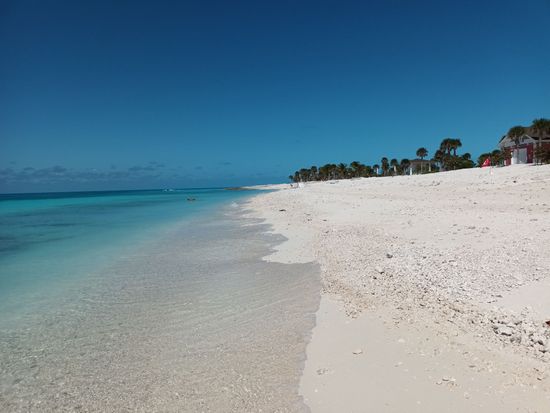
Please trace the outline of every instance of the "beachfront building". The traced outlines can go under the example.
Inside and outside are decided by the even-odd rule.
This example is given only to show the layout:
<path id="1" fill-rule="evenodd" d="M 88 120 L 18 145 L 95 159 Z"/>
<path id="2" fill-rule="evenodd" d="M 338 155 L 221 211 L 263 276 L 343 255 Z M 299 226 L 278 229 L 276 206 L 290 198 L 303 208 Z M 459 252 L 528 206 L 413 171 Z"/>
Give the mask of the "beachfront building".
<path id="1" fill-rule="evenodd" d="M 511 155 L 509 156 L 505 156 L 505 165 L 524 164 L 533 163 L 535 160 L 535 151 L 539 146 L 546 149 L 550 150 L 550 134 L 546 133 L 541 134 L 535 131 L 533 128 L 527 127 L 524 134 L 516 139 L 514 139 L 508 135 L 502 137 L 499 143 L 500 150 L 504 153 Z"/>
<path id="2" fill-rule="evenodd" d="M 427 172 L 431 172 L 432 170 L 432 162 L 428 160 L 424 160 L 419 158 L 415 159 L 410 160 L 410 163 L 408 167 L 405 172 L 405 174 L 411 174 Z"/>

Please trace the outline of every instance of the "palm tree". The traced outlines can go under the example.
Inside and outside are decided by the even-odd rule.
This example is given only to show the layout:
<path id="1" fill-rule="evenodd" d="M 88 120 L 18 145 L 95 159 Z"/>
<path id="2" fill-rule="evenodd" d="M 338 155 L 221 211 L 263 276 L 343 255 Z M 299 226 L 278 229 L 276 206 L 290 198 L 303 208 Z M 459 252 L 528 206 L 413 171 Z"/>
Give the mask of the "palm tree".
<path id="1" fill-rule="evenodd" d="M 460 140 L 461 139 L 450 139 L 449 146 L 453 151 L 453 156 L 457 156 L 456 154 L 456 150 L 463 145 L 462 144 Z"/>
<path id="2" fill-rule="evenodd" d="M 545 118 L 534 119 L 531 128 L 538 134 L 539 138 L 537 145 L 537 153 L 541 151 L 540 150 L 542 144 L 542 140 L 545 134 L 550 134 L 550 120 Z M 539 162 L 538 156 L 536 160 L 538 164 Z"/>
<path id="3" fill-rule="evenodd" d="M 451 143 L 452 139 L 450 138 L 444 138 L 440 144 L 440 149 L 442 152 L 450 155 L 451 147 Z"/>
<path id="4" fill-rule="evenodd" d="M 381 166 L 384 177 L 386 175 L 388 170 L 389 170 L 389 163 L 388 158 L 384 157 L 381 160 Z"/>
<path id="5" fill-rule="evenodd" d="M 309 180 L 309 174 L 310 176 L 309 170 L 305 168 L 301 168 L 299 171 L 300 179 L 303 182 L 305 182 Z"/>
<path id="6" fill-rule="evenodd" d="M 508 132 L 508 137 L 513 141 L 515 145 L 515 150 L 514 148 L 516 163 L 518 159 L 518 153 L 519 149 L 518 147 L 520 143 L 520 138 L 525 134 L 526 130 L 526 128 L 518 125 L 511 128 Z"/>
<path id="7" fill-rule="evenodd" d="M 403 174 L 405 174 L 407 169 L 410 165 L 410 160 L 406 158 L 403 158 L 400 162 L 400 167 Z"/>
<path id="8" fill-rule="evenodd" d="M 339 170 L 337 165 L 335 164 L 330 164 L 331 172 L 331 179 L 338 179 L 339 177 Z"/>
<path id="9" fill-rule="evenodd" d="M 352 172 L 352 176 L 355 177 L 360 177 L 364 175 L 365 173 L 365 165 L 357 161 L 354 161 L 350 163 L 350 165 Z"/>
<path id="10" fill-rule="evenodd" d="M 329 180 L 330 168 L 329 164 L 325 164 L 319 168 L 319 175 L 321 180 Z"/>
<path id="11" fill-rule="evenodd" d="M 438 163 L 439 163 L 440 170 L 441 169 L 445 169 L 445 162 L 448 155 L 446 154 L 445 149 L 440 149 L 436 151 L 434 155 L 434 161 Z M 444 147 L 442 142 L 442 148 Z"/>
<path id="12" fill-rule="evenodd" d="M 316 166 L 311 166 L 309 169 L 309 180 L 317 180 L 318 176 L 318 170 Z"/>
<path id="13" fill-rule="evenodd" d="M 416 152 L 416 156 L 420 158 L 422 162 L 421 163 L 421 174 L 423 171 L 423 163 L 424 157 L 428 156 L 428 151 L 426 148 L 422 147 L 419 147 Z"/>
<path id="14" fill-rule="evenodd" d="M 424 157 L 428 156 L 428 150 L 426 149 L 427 148 L 421 147 L 416 151 L 416 156 L 420 158 L 422 161 L 424 158 Z"/>
<path id="15" fill-rule="evenodd" d="M 393 158 L 390 162 L 390 165 L 393 169 L 394 176 L 395 175 L 397 174 L 397 168 L 399 165 L 399 163 L 397 159 Z"/>
<path id="16" fill-rule="evenodd" d="M 441 141 L 440 147 L 440 151 L 444 154 L 438 154 L 440 159 L 441 165 L 445 167 L 452 165 L 455 169 L 457 161 L 451 158 L 451 151 L 453 151 L 453 157 L 456 157 L 456 150 L 463 145 L 459 139 L 450 138 L 446 138 Z"/>
<path id="17" fill-rule="evenodd" d="M 346 164 L 344 163 L 340 163 L 338 166 L 338 170 L 339 178 L 341 179 L 345 179 L 347 176 L 348 169 Z"/>

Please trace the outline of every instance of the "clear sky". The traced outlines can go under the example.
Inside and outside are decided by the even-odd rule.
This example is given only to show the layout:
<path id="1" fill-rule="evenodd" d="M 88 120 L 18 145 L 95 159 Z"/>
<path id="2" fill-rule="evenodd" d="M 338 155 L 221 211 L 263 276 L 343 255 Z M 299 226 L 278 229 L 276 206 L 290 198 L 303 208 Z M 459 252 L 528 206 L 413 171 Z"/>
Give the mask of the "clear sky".
<path id="1" fill-rule="evenodd" d="M 61 1 L 0 0 L 0 192 L 67 190 L 222 186 L 286 181 L 287 176 L 300 167 L 357 160 L 371 165 L 383 157 L 414 158 L 417 147 L 426 146 L 432 154 L 443 137 L 461 138 L 464 151 L 476 157 L 481 152 L 494 149 L 500 137 L 514 124 L 529 124 L 536 117 L 550 117 L 550 0 L 499 0 L 425 1 L 401 0 L 341 1 Z"/>

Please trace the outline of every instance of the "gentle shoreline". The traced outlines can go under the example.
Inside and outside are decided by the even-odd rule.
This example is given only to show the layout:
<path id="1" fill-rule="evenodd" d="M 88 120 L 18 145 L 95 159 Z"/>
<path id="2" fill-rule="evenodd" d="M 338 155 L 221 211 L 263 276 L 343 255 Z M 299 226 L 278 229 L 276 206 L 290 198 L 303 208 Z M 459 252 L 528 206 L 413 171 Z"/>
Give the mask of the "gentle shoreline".
<path id="1" fill-rule="evenodd" d="M 506 168 L 465 170 L 427 175 L 308 183 L 303 188 L 291 189 L 289 185 L 267 186 L 263 188 L 281 190 L 254 197 L 247 205 L 255 216 L 263 219 L 289 240 L 264 259 L 288 263 L 316 261 L 321 265 L 323 292 L 299 390 L 312 412 L 363 411 L 367 405 L 371 411 L 517 411 L 544 412 L 550 402 L 550 380 L 548 376 L 550 333 L 543 321 L 550 320 L 550 258 L 545 252 L 550 242 L 550 166 L 515 166 Z"/>
<path id="2" fill-rule="evenodd" d="M 244 217 L 240 204 L 246 196 L 220 191 L 192 205 L 199 210 L 185 215 L 178 211 L 187 206 L 184 193 L 164 213 L 166 221 L 148 221 L 150 234 L 127 232 L 125 248 L 119 248 L 112 238 L 101 237 L 106 226 L 98 226 L 98 239 L 104 240 L 106 250 L 110 245 L 118 252 L 80 273 L 78 260 L 72 268 L 73 280 L 61 283 L 52 275 L 50 288 L 43 287 L 40 292 L 13 290 L 18 312 L 2 312 L 0 319 L 0 412 L 54 411 L 239 412 L 267 411 L 290 412 L 307 411 L 298 390 L 308 335 L 314 325 L 320 287 L 317 265 L 311 263 L 290 265 L 265 262 L 261 258 L 285 239 L 279 235 L 266 234 L 267 224 Z M 66 259 L 65 243 L 56 249 L 54 243 L 41 267 L 45 275 L 51 262 Z M 126 222 L 134 215 L 137 229 L 143 226 L 145 213 L 154 207 L 147 201 L 140 214 L 114 204 L 115 211 L 127 211 Z M 102 208 L 92 208 L 91 216 L 107 217 L 105 201 Z M 98 248 L 82 249 L 82 256 L 97 257 Z M 40 213 L 33 222 L 59 222 L 56 214 L 46 221 Z M 12 274 L 3 260 L 3 282 Z M 20 263 L 31 255 L 22 255 Z M 79 216 L 85 218 L 80 207 Z"/>

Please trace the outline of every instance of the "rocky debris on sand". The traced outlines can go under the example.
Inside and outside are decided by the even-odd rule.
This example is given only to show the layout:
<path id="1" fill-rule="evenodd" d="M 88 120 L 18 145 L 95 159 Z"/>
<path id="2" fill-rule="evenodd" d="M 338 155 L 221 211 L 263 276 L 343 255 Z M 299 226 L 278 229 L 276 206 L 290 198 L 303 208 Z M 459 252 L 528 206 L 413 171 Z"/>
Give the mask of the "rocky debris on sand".
<path id="1" fill-rule="evenodd" d="M 501 168 L 492 175 L 475 176 L 475 170 L 441 175 L 437 183 L 429 184 L 432 177 L 420 176 L 416 181 L 380 180 L 341 181 L 339 187 L 317 183 L 310 185 L 307 193 L 281 192 L 266 196 L 264 206 L 272 208 L 274 200 L 289 210 L 287 214 L 277 214 L 298 228 L 304 227 L 300 210 L 313 212 L 313 216 L 329 218 L 330 224 L 318 219 L 310 229 L 319 231 L 308 245 L 320 265 L 324 292 L 341 297 L 348 314 L 360 314 L 362 310 L 381 309 L 389 312 L 395 323 L 419 324 L 432 322 L 450 337 L 456 333 L 469 336 L 488 349 L 509 349 L 550 364 L 550 313 L 543 319 L 532 310 L 514 312 L 504 307 L 506 301 L 519 287 L 547 279 L 550 274 L 550 256 L 543 247 L 550 242 L 550 224 L 541 218 L 550 212 L 547 185 L 550 180 L 549 166 L 521 171 L 528 179 L 518 181 L 516 196 L 510 196 L 502 180 L 500 187 L 493 182 L 498 174 L 507 174 L 515 169 Z M 358 205 L 357 209 L 344 209 L 348 205 Z"/>
<path id="2" fill-rule="evenodd" d="M 531 349 L 540 354 L 550 353 L 550 333 L 545 326 L 537 323 L 530 319 L 527 312 L 520 314 L 505 313 L 502 309 L 496 309 L 493 316 L 488 319 L 492 324 L 492 328 L 496 335 L 506 342 L 517 344 Z"/>
<path id="3" fill-rule="evenodd" d="M 447 382 L 456 382 L 456 379 L 454 377 L 444 376 L 443 378 L 442 376 L 442 381 Z"/>
<path id="4" fill-rule="evenodd" d="M 490 261 L 487 257 L 502 255 L 503 246 L 487 247 L 480 251 L 472 250 L 466 245 L 447 250 L 440 248 L 436 249 L 419 243 L 401 242 L 396 236 L 392 236 L 392 249 L 388 250 L 384 243 L 371 245 L 366 253 L 363 243 L 358 243 L 354 240 L 386 239 L 389 235 L 370 228 L 346 228 L 345 231 L 332 231 L 328 237 L 322 237 L 320 247 L 324 252 L 336 245 L 341 246 L 335 260 L 323 258 L 321 262 L 325 281 L 331 292 L 346 295 L 360 307 L 366 308 L 381 305 L 389 305 L 403 313 L 401 317 L 421 311 L 428 311 L 442 320 L 446 320 L 482 339 L 522 347 L 536 357 L 550 361 L 550 351 L 546 351 L 546 342 L 550 340 L 550 325 L 535 321 L 529 311 L 518 314 L 507 313 L 498 309 L 489 310 L 476 303 L 498 302 L 508 292 L 526 283 L 537 279 L 537 272 L 527 273 L 521 269 L 510 271 L 510 266 L 525 260 L 540 261 L 532 248 L 526 248 L 531 241 L 535 247 L 536 242 L 523 239 L 513 240 L 505 246 L 522 252 L 521 258 L 513 255 L 499 263 Z M 372 275 L 366 278 L 364 268 L 373 268 Z M 380 260 L 387 254 L 391 254 L 393 259 Z M 550 266 L 537 265 L 545 271 Z"/>
<path id="5" fill-rule="evenodd" d="M 513 329 L 507 326 L 499 326 L 495 328 L 497 333 L 498 334 L 506 336 L 512 336 L 513 334 Z"/>

